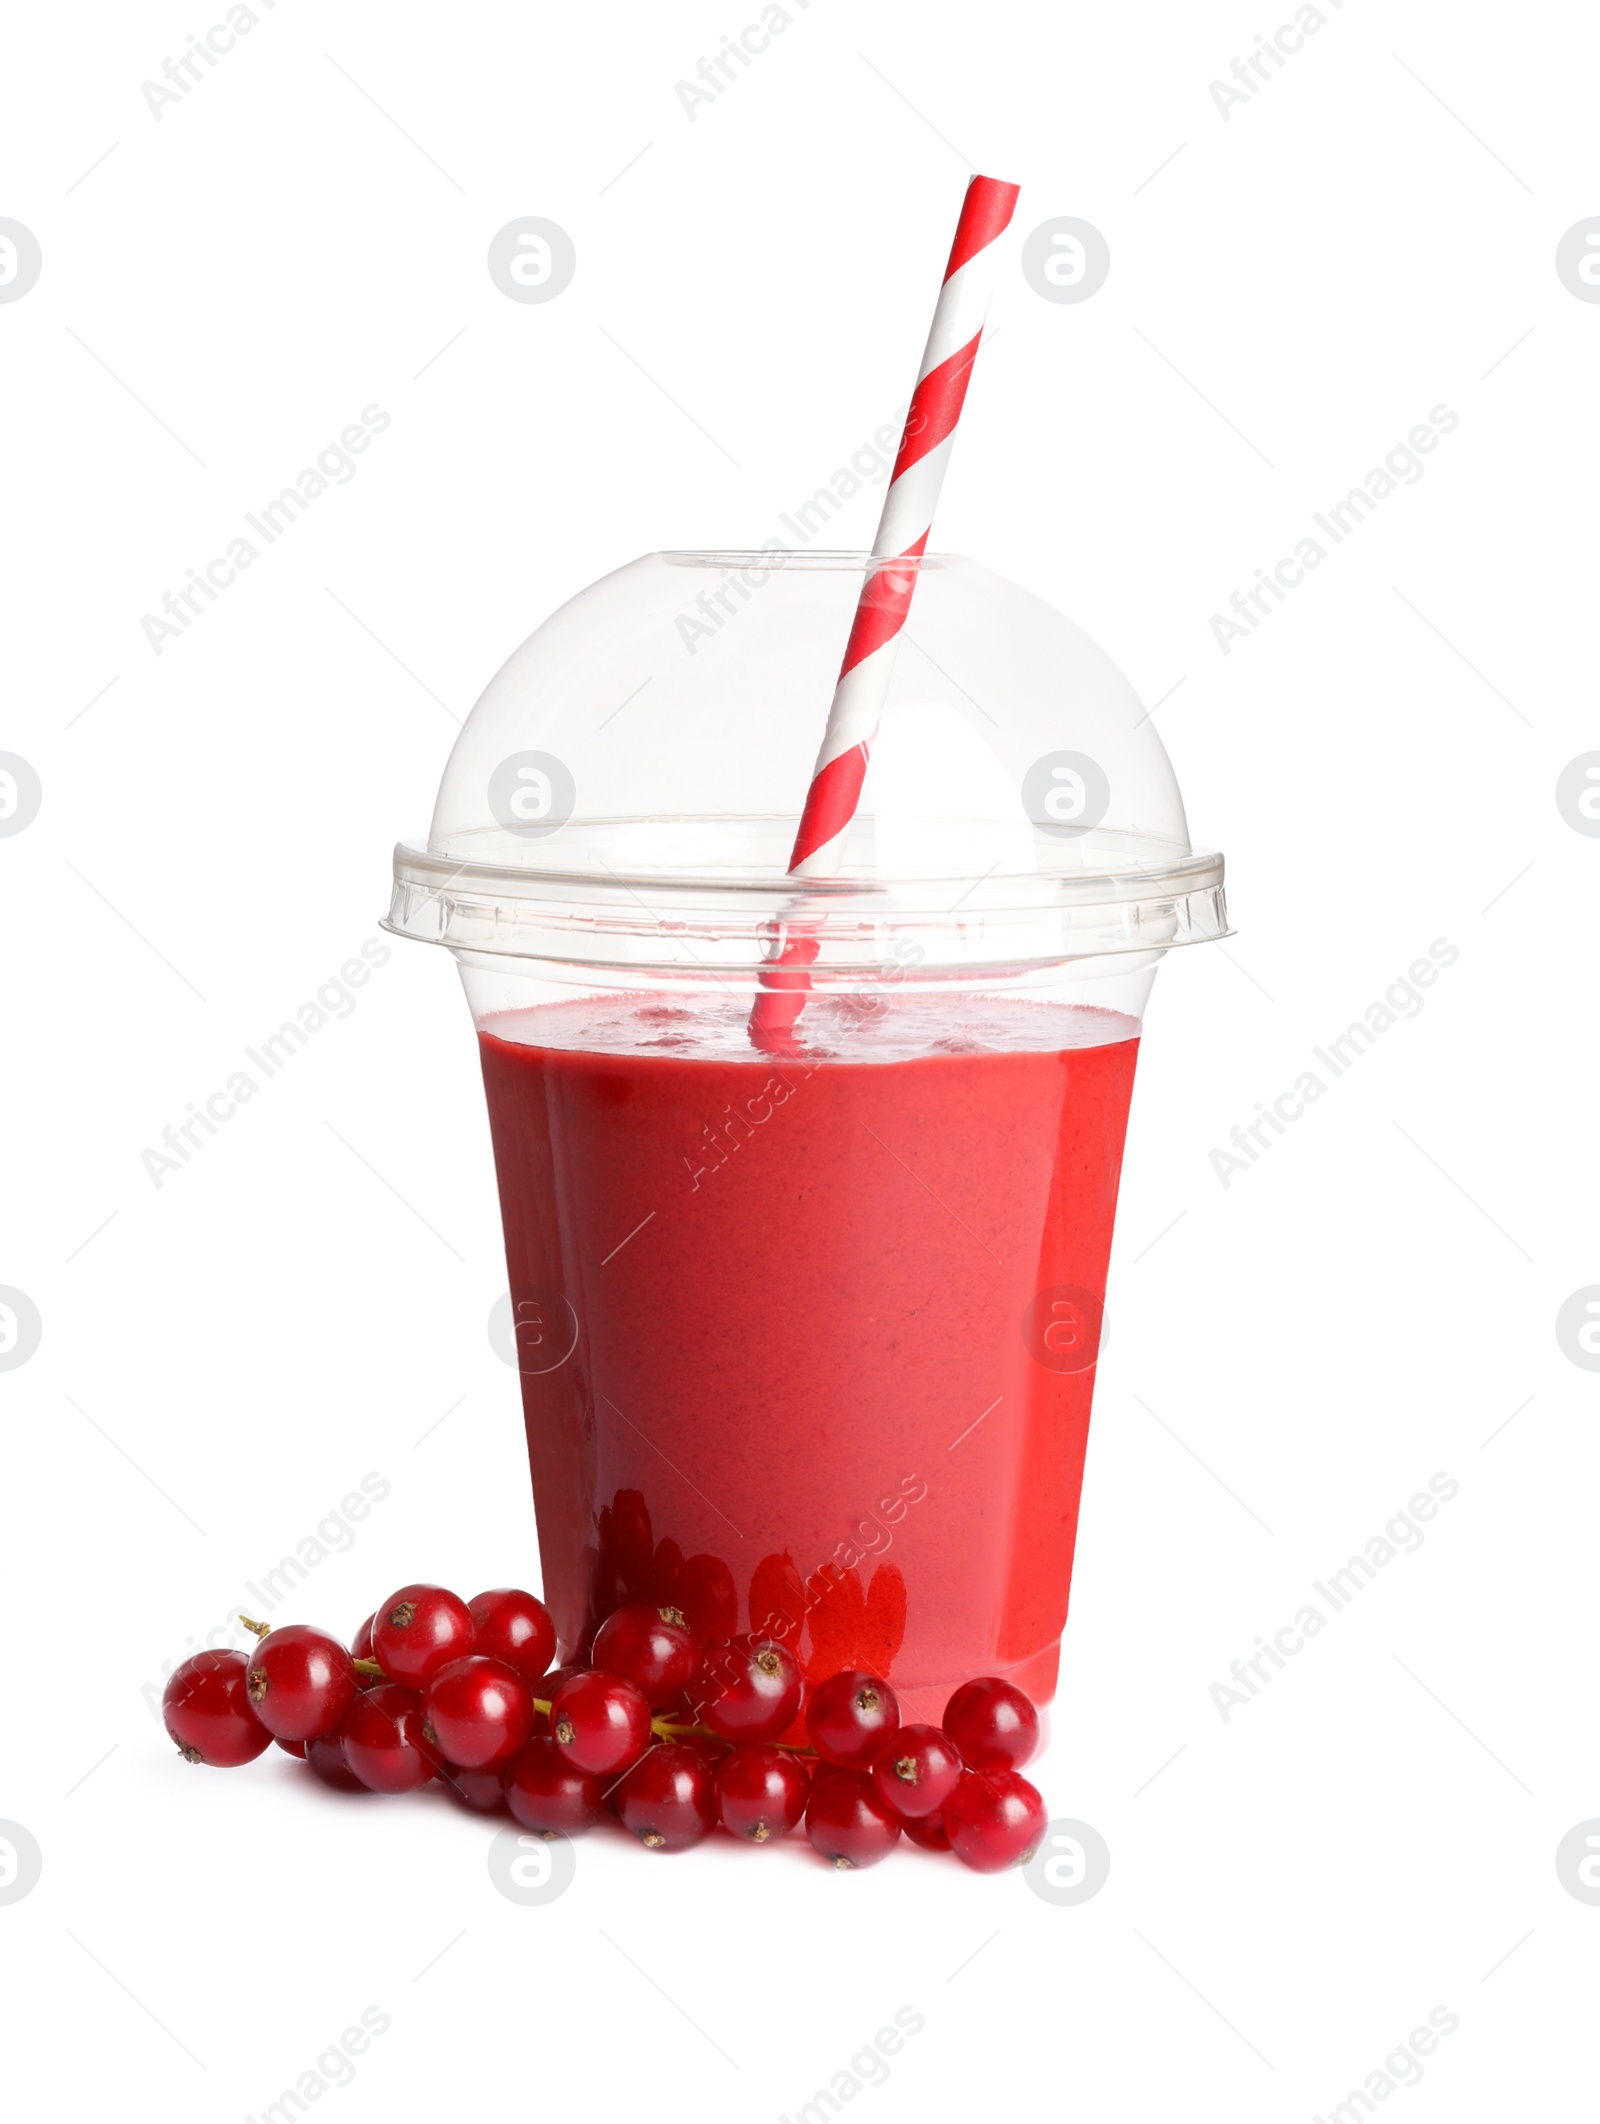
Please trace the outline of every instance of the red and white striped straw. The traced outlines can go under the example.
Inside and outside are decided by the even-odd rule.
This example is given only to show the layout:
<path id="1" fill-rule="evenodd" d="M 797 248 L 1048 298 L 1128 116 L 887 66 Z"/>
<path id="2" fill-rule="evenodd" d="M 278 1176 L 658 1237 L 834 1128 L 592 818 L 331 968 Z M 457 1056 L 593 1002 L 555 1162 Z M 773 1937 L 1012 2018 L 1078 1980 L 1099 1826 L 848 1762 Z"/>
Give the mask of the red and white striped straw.
<path id="1" fill-rule="evenodd" d="M 872 551 L 789 864 L 790 876 L 815 879 L 836 874 L 847 829 L 855 814 L 911 602 L 982 333 L 993 276 L 997 241 L 1010 223 L 1020 187 L 977 174 L 969 182 Z M 790 929 L 762 977 L 764 986 L 751 1017 L 751 1038 L 770 1052 L 788 1047 L 809 981 L 804 969 L 816 958 L 816 941 Z"/>
<path id="2" fill-rule="evenodd" d="M 969 182 L 861 594 L 789 865 L 792 876 L 829 876 L 837 869 L 841 842 L 856 808 L 917 577 L 915 563 L 924 554 L 987 312 L 997 240 L 1011 221 L 1019 187 L 976 174 Z"/>

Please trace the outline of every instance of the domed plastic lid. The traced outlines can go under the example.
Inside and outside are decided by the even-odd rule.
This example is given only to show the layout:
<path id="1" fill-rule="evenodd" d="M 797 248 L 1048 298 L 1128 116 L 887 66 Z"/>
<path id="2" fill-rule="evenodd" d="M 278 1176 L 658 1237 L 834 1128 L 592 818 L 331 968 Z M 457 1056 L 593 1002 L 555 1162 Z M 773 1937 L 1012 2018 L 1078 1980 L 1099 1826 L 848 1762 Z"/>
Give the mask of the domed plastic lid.
<path id="1" fill-rule="evenodd" d="M 915 956 L 923 970 L 1017 971 L 1108 954 L 1149 953 L 1227 933 L 1221 856 L 1192 848 L 1180 794 L 1159 734 L 1126 679 L 1078 627 L 1030 593 L 961 557 L 924 559 L 860 802 L 835 878 L 792 882 L 786 867 L 864 573 L 864 555 L 759 551 L 649 554 L 592 585 L 554 613 L 498 671 L 465 723 L 444 772 L 427 844 L 397 847 L 391 929 L 458 949 L 585 966 L 722 973 L 757 968 L 771 953 L 774 922 L 803 919 L 820 944 L 812 978 L 863 976 Z"/>

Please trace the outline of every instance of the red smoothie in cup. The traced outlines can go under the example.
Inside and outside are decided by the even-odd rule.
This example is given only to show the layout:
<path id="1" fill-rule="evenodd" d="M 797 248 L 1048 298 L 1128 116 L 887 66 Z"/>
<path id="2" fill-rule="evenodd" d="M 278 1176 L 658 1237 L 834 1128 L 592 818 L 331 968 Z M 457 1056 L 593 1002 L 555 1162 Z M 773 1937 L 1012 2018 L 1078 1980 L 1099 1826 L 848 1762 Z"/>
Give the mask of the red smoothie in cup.
<path id="1" fill-rule="evenodd" d="M 1107 1261 L 1137 1048 L 1137 1025 L 1113 1012 L 1015 1000 L 891 995 L 863 1013 L 843 997 L 807 1003 L 804 1056 L 776 1062 L 749 1049 L 745 1006 L 612 995 L 510 1012 L 479 1027 L 506 1240 L 547 1599 L 568 1652 L 623 1600 L 675 1603 L 708 1636 L 762 1628 L 786 1636 L 814 1681 L 845 1666 L 873 1667 L 936 1718 L 951 1687 L 979 1673 L 1007 1674 L 1037 1699 L 1052 1693 L 1069 1585 Z"/>

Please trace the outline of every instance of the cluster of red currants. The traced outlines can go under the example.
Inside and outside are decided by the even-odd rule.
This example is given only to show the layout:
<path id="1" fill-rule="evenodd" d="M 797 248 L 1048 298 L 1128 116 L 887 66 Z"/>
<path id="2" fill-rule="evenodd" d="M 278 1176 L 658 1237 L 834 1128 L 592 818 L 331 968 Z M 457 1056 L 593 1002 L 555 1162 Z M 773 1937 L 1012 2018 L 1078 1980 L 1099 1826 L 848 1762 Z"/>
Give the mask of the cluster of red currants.
<path id="1" fill-rule="evenodd" d="M 203 1650 L 176 1668 L 163 1693 L 166 1729 L 187 1760 L 229 1767 L 253 1760 L 274 1741 L 335 1787 L 399 1794 L 440 1778 L 463 1804 L 485 1813 L 508 1810 L 523 1827 L 548 1837 L 584 1832 L 609 1811 L 650 1850 L 687 1850 L 717 1827 L 758 1845 L 804 1825 L 815 1851 L 838 1868 L 870 1866 L 904 1835 L 980 1871 L 997 1871 L 1031 1858 L 1047 1825 L 1042 1797 L 1019 1773 L 1039 1743 L 1038 1713 L 1025 1694 L 998 1677 L 973 1680 L 954 1691 L 940 1725 L 902 1723 L 894 1690 L 867 1671 L 838 1672 L 806 1694 L 798 1662 L 779 1638 L 748 1634 L 705 1648 L 675 1608 L 632 1605 L 616 1610 L 595 1633 L 588 1664 L 549 1671 L 557 1635 L 543 1602 L 523 1591 L 497 1588 L 466 1602 L 439 1586 L 403 1586 L 360 1627 L 349 1649 L 312 1626 L 247 1624 L 260 1638 L 253 1652 Z"/>

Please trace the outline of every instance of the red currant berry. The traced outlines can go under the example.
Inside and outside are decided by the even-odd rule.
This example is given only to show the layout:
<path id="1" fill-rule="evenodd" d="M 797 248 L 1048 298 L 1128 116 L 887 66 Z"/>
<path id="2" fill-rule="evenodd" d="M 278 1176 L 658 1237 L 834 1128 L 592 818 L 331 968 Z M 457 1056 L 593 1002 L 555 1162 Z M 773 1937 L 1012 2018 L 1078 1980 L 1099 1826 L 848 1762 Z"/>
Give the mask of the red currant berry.
<path id="1" fill-rule="evenodd" d="M 260 1641 L 249 1661 L 247 1690 L 258 1718 L 276 1738 L 308 1740 L 336 1732 L 356 1694 L 356 1677 L 349 1652 L 328 1634 L 306 1625 L 292 1624 L 272 1631 Z"/>
<path id="2" fill-rule="evenodd" d="M 897 1697 L 888 1684 L 869 1672 L 846 1670 L 824 1681 L 811 1696 L 806 1711 L 807 1730 L 813 1745 L 827 1762 L 846 1769 L 865 1769 L 882 1740 L 894 1733 L 900 1723 Z"/>
<path id="3" fill-rule="evenodd" d="M 373 1654 L 390 1680 L 421 1691 L 442 1667 L 473 1652 L 475 1635 L 471 1614 L 459 1597 L 435 1585 L 415 1584 L 401 1588 L 376 1611 L 372 1635 Z"/>
<path id="4" fill-rule="evenodd" d="M 534 1718 L 532 1691 L 524 1678 L 498 1660 L 475 1655 L 452 1662 L 436 1673 L 424 1692 L 422 1738 L 452 1763 L 467 1769 L 495 1768 L 509 1760 L 530 1736 Z"/>
<path id="5" fill-rule="evenodd" d="M 624 1678 L 638 1688 L 654 1710 L 672 1703 L 690 1686 L 700 1668 L 700 1646 L 676 1607 L 637 1604 L 619 1608 L 601 1625 L 595 1637 L 591 1657 L 592 1667 Z"/>
<path id="6" fill-rule="evenodd" d="M 248 1659 L 238 1650 L 203 1650 L 181 1663 L 168 1679 L 163 1692 L 163 1717 L 167 1732 L 187 1761 L 231 1768 L 255 1759 L 272 1743 L 273 1735 L 261 1722 L 250 1702 L 247 1685 Z"/>
<path id="7" fill-rule="evenodd" d="M 510 1765 L 491 1770 L 467 1770 L 441 1762 L 438 1773 L 441 1783 L 458 1803 L 477 1813 L 494 1813 L 504 1811 L 506 1806 L 506 1779 L 509 1773 Z"/>
<path id="8" fill-rule="evenodd" d="M 287 1740 L 280 1738 L 275 1738 L 274 1745 L 287 1754 L 297 1759 L 304 1760 L 307 1744 L 300 1740 Z"/>
<path id="9" fill-rule="evenodd" d="M 730 1743 L 715 1736 L 693 1732 L 679 1732 L 669 1736 L 678 1743 L 703 1756 L 714 1772 L 730 1751 Z"/>
<path id="10" fill-rule="evenodd" d="M 1017 1770 L 1030 1760 L 1038 1747 L 1040 1718 L 1033 1704 L 1021 1690 L 1001 1678 L 974 1679 L 955 1690 L 946 1707 L 941 1724 L 970 1770 Z"/>
<path id="11" fill-rule="evenodd" d="M 951 1848 L 942 1813 L 935 1813 L 918 1818 L 902 1817 L 902 1830 L 907 1839 L 922 1848 L 947 1853 Z"/>
<path id="12" fill-rule="evenodd" d="M 904 1821 L 938 1812 L 958 1784 L 965 1768 L 960 1756 L 942 1729 L 926 1724 L 903 1725 L 879 1745 L 872 1762 L 872 1774 L 880 1795 Z"/>
<path id="13" fill-rule="evenodd" d="M 650 1850 L 684 1851 L 701 1841 L 716 1826 L 717 1812 L 713 1772 L 703 1752 L 670 1741 L 655 1746 L 629 1769 L 617 1788 L 617 1813 L 624 1826 Z"/>
<path id="14" fill-rule="evenodd" d="M 847 1770 L 814 1781 L 806 1812 L 806 1834 L 819 1855 L 841 1870 L 873 1865 L 886 1856 L 900 1836 L 901 1822 L 880 1796 L 869 1774 Z"/>
<path id="15" fill-rule="evenodd" d="M 306 1743 L 305 1760 L 308 1766 L 321 1781 L 335 1789 L 345 1791 L 363 1791 L 367 1789 L 356 1776 L 345 1757 L 342 1736 L 336 1734 L 314 1738 Z"/>
<path id="16" fill-rule="evenodd" d="M 474 1650 L 500 1660 L 532 1684 L 544 1676 L 556 1652 L 556 1633 L 552 1619 L 542 1601 L 527 1592 L 507 1587 L 479 1593 L 467 1604 L 476 1632 Z"/>
<path id="17" fill-rule="evenodd" d="M 533 1689 L 534 1699 L 551 1702 L 562 1685 L 585 1669 L 569 1665 L 555 1668 L 541 1678 Z M 548 1713 L 535 1710 L 533 1737 L 548 1737 L 550 1729 Z"/>
<path id="18" fill-rule="evenodd" d="M 435 1776 L 438 1758 L 422 1736 L 423 1701 L 416 1693 L 391 1683 L 381 1683 L 359 1694 L 346 1717 L 340 1736 L 348 1765 L 364 1787 L 379 1793 L 401 1793 L 415 1790 Z"/>
<path id="19" fill-rule="evenodd" d="M 530 1740 L 513 1760 L 506 1777 L 505 1798 L 514 1817 L 522 1826 L 548 1837 L 579 1834 L 595 1825 L 603 1808 L 601 1779 L 568 1761 L 551 1738 L 537 1738 Z"/>
<path id="20" fill-rule="evenodd" d="M 731 1750 L 715 1769 L 715 1785 L 718 1816 L 724 1828 L 731 1834 L 758 1844 L 786 1835 L 798 1825 L 805 1812 L 811 1779 L 803 1759 L 791 1752 L 767 1745 L 744 1743 Z"/>
<path id="21" fill-rule="evenodd" d="M 800 1670 L 790 1650 L 774 1637 L 745 1635 L 710 1648 L 696 1690 L 700 1719 L 721 1737 L 738 1742 L 771 1742 L 787 1731 L 799 1710 L 803 1684 Z"/>
<path id="22" fill-rule="evenodd" d="M 615 1776 L 640 1758 L 651 1743 L 651 1710 L 642 1692 L 621 1677 L 592 1671 L 580 1673 L 563 1684 L 551 1703 L 550 1728 L 556 1745 L 573 1765 L 600 1777 Z"/>
<path id="23" fill-rule="evenodd" d="M 367 1617 L 350 1641 L 350 1650 L 353 1662 L 373 1662 L 372 1631 L 375 1615 Z M 369 1689 L 381 1680 L 383 1676 L 362 1672 L 358 1663 L 357 1668 L 357 1690 Z"/>
<path id="24" fill-rule="evenodd" d="M 1036 1788 L 1014 1771 L 967 1772 L 942 1811 L 952 1850 L 964 1864 L 983 1873 L 999 1871 L 1031 1859 L 1045 1832 L 1048 1818 L 1044 1802 Z"/>

